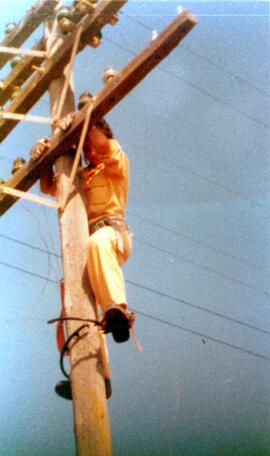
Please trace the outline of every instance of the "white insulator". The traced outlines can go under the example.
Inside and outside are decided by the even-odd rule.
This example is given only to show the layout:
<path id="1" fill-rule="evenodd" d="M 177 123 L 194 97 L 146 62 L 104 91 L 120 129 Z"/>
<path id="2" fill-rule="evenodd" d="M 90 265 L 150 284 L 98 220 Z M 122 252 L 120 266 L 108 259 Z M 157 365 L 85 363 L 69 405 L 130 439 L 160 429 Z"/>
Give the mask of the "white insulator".
<path id="1" fill-rule="evenodd" d="M 158 31 L 157 30 L 153 30 L 152 33 L 151 37 L 151 41 L 154 41 L 158 36 Z"/>
<path id="2" fill-rule="evenodd" d="M 10 34 L 15 29 L 16 25 L 15 23 L 8 23 L 5 27 L 5 32 L 6 34 Z"/>
<path id="3" fill-rule="evenodd" d="M 67 20 L 72 20 L 72 13 L 70 9 L 71 8 L 65 7 L 61 7 L 58 11 L 56 16 L 57 20 L 58 21 L 59 21 L 64 18 L 69 19 Z"/>
<path id="4" fill-rule="evenodd" d="M 110 67 L 109 67 L 105 69 L 103 73 L 103 81 L 105 84 L 109 82 L 112 78 L 116 76 L 118 72 L 112 68 Z"/>
<path id="5" fill-rule="evenodd" d="M 180 15 L 184 10 L 182 6 L 180 5 L 181 6 L 177 6 L 177 15 Z"/>

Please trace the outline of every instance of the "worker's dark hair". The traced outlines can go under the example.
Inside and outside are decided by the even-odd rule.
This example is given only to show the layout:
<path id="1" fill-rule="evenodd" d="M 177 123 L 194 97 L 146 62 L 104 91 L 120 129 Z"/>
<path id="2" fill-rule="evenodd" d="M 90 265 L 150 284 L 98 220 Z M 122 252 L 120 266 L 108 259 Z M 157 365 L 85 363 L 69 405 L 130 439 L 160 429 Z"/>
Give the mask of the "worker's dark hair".
<path id="1" fill-rule="evenodd" d="M 96 127 L 98 127 L 104 134 L 108 139 L 113 139 L 114 137 L 113 133 L 110 127 L 106 121 L 105 119 L 102 119 L 96 123 Z M 79 110 L 83 108 L 85 105 L 85 104 L 89 102 L 93 97 L 89 92 L 85 91 L 80 95 L 77 107 L 78 107 Z"/>
<path id="2" fill-rule="evenodd" d="M 110 127 L 106 121 L 107 120 L 103 119 L 96 123 L 96 127 L 98 127 L 108 139 L 113 139 L 114 137 L 113 133 Z"/>

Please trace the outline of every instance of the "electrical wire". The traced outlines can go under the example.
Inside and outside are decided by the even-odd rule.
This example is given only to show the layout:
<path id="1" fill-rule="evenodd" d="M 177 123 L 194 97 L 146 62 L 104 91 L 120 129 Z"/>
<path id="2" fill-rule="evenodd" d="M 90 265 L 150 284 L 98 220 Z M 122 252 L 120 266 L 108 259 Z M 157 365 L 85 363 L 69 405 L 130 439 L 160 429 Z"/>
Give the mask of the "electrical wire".
<path id="1" fill-rule="evenodd" d="M 270 292 L 268 292 L 262 289 L 249 284 L 245 282 L 230 276 L 230 275 L 223 273 L 220 272 L 210 267 L 196 262 L 186 258 L 180 255 L 159 247 L 147 241 L 139 239 L 136 235 L 133 239 L 140 243 L 148 246 L 164 254 L 164 253 L 168 255 L 172 256 L 175 258 L 183 260 L 185 262 L 195 266 L 201 269 L 209 272 L 212 274 L 214 274 L 226 279 L 227 280 L 238 284 L 251 289 L 268 297 L 270 297 Z"/>
<path id="2" fill-rule="evenodd" d="M 231 258 L 234 260 L 249 266 L 257 270 L 262 271 L 267 273 L 267 271 L 254 263 L 244 260 L 233 254 L 222 250 L 206 243 L 198 240 L 193 237 L 183 233 L 179 231 L 177 231 L 154 220 L 129 210 L 127 212 L 129 215 L 142 220 L 153 226 L 157 227 L 165 231 L 173 234 L 178 237 L 189 240 L 196 244 L 206 248 L 210 250 L 223 256 Z"/>
<path id="3" fill-rule="evenodd" d="M 25 270 L 25 269 L 19 267 L 5 262 L 1 260 L 0 259 L 0 264 L 7 267 L 32 276 L 49 282 L 52 283 L 59 285 L 59 283 L 58 281 L 42 275 L 40 274 Z"/>
<path id="4" fill-rule="evenodd" d="M 157 67 L 157 71 L 159 71 L 168 75 L 172 78 L 179 80 L 189 86 L 218 103 L 229 108 L 235 112 L 261 126 L 269 130 L 270 124 L 261 120 L 260 120 L 237 107 L 232 105 L 225 100 L 211 93 L 206 90 L 182 77 L 167 69 L 163 68 Z M 107 41 L 113 44 L 117 47 L 133 55 L 137 55 L 134 52 L 122 45 L 120 45 L 114 40 L 106 38 L 106 42 Z"/>
<path id="5" fill-rule="evenodd" d="M 191 260 L 183 256 L 162 248 L 158 246 L 147 241 L 141 239 L 136 236 L 135 235 L 133 239 L 139 243 L 146 245 L 155 250 L 162 253 L 167 255 L 176 258 L 193 265 L 201 269 L 224 278 L 229 281 L 240 284 L 241 285 L 263 294 L 270 297 L 270 293 L 262 289 L 253 286 L 243 281 L 234 278 L 227 274 L 218 271 L 214 269 Z M 54 249 L 54 251 L 49 251 L 33 245 L 24 241 L 21 241 L 15 238 L 0 233 L 0 237 L 9 241 L 31 248 L 58 258 L 60 259 L 61 255 L 57 254 Z"/>
<path id="6" fill-rule="evenodd" d="M 168 165 L 172 165 L 173 167 L 178 168 L 183 172 L 187 174 L 195 177 L 207 183 L 207 184 L 226 191 L 229 195 L 237 198 L 241 198 L 249 202 L 255 207 L 261 207 L 265 208 L 266 207 L 265 203 L 261 203 L 258 201 L 254 201 L 249 198 L 242 193 L 234 190 L 221 183 L 204 176 L 182 164 L 183 163 L 179 164 L 174 161 L 172 161 L 168 158 L 168 154 L 165 158 L 164 155 L 158 155 L 159 162 L 163 162 Z M 147 155 L 152 155 L 156 161 L 157 155 L 156 151 L 154 152 L 151 148 L 144 147 L 144 149 L 147 153 Z M 138 145 L 129 140 L 129 144 L 133 145 L 135 148 Z M 188 195 L 192 196 L 192 194 L 185 192 Z"/>
<path id="7" fill-rule="evenodd" d="M 52 256 L 59 257 L 60 259 L 60 255 L 52 251 L 47 250 L 43 248 L 39 247 L 24 241 L 19 240 L 13 237 L 0 233 L 0 237 L 7 240 L 24 246 L 34 249 L 43 253 L 48 254 Z"/>
<path id="8" fill-rule="evenodd" d="M 135 311 L 140 314 L 153 320 L 158 321 L 175 328 L 212 341 L 234 349 L 256 357 L 270 362 L 270 358 L 264 355 L 259 354 L 250 350 L 248 350 L 230 343 L 226 342 L 203 333 L 198 332 L 189 328 L 184 327 L 171 322 L 169 322 L 158 317 L 153 316 L 137 310 L 133 309 Z M 31 272 L 10 264 L 0 261 L 0 264 L 30 275 L 38 278 L 58 285 L 58 281 L 53 280 L 47 277 Z M 147 288 L 130 281 L 126 281 L 131 284 L 139 287 L 143 289 Z M 150 288 L 149 291 L 153 291 Z"/>
<path id="9" fill-rule="evenodd" d="M 219 344 L 221 344 L 230 348 L 232 348 L 250 355 L 263 359 L 270 362 L 270 358 L 264 355 L 259 354 L 253 351 L 245 349 L 236 345 L 229 343 L 197 331 L 182 326 L 168 321 L 137 310 L 136 309 L 136 313 L 141 315 L 145 317 L 159 322 L 175 328 L 192 334 L 198 336 L 204 340 L 204 344 L 206 342 L 205 339 L 210 340 Z"/>
<path id="10" fill-rule="evenodd" d="M 240 320 L 235 319 L 231 317 L 226 316 L 223 314 L 192 303 L 188 301 L 182 299 L 168 294 L 149 287 L 135 282 L 128 279 L 126 279 L 125 282 L 133 286 L 144 290 L 149 292 L 174 301 L 185 305 L 191 307 L 195 308 L 210 314 L 218 317 L 232 322 L 267 335 L 270 335 L 270 331 L 264 330 L 260 328 L 253 325 L 248 324 Z"/>
<path id="11" fill-rule="evenodd" d="M 61 276 L 62 276 L 60 263 L 59 262 L 59 258 L 61 258 L 61 256 L 56 254 L 56 250 L 54 241 L 50 225 L 48 219 L 47 211 L 43 205 L 42 208 L 42 209 L 44 217 L 46 222 L 47 228 L 47 230 L 49 234 L 49 238 L 50 238 L 53 251 L 54 255 L 56 259 L 56 262 L 58 273 L 59 280 Z M 39 192 L 40 194 L 42 193 L 40 192 Z"/>
<path id="12" fill-rule="evenodd" d="M 266 356 L 238 346 L 221 340 L 203 333 L 198 332 L 186 327 L 182 326 L 176 324 L 152 315 L 134 309 L 138 314 L 167 325 L 189 333 L 200 337 L 234 349 L 265 360 L 266 361 L 270 361 L 270 358 Z M 0 264 L 4 265 L 33 276 L 37 277 L 43 280 L 47 280 L 58 285 L 58 282 L 43 276 L 36 274 L 6 263 L 0 260 Z M 140 287 L 144 289 L 146 287 Z"/>
<path id="13" fill-rule="evenodd" d="M 30 215 L 37 225 L 39 236 L 45 247 L 48 251 L 48 245 L 44 236 L 41 230 L 40 219 L 36 216 L 32 210 L 27 207 L 24 203 L 21 203 L 21 208 Z M 46 280 L 41 288 L 39 293 L 37 297 L 35 298 L 31 304 L 32 307 L 39 301 L 41 297 L 45 292 L 48 282 L 48 280 Z M 48 264 L 46 277 L 50 276 L 51 266 L 51 258 L 49 254 L 47 254 L 47 256 Z"/>
<path id="14" fill-rule="evenodd" d="M 259 270 L 264 270 L 262 271 L 267 272 L 264 268 L 262 268 L 255 264 L 244 260 L 232 254 L 225 252 L 220 249 L 215 249 L 208 245 L 196 240 L 189 236 L 188 238 L 194 242 L 196 242 L 216 252 L 233 258 L 233 259 L 241 262 Z M 121 49 L 126 51 L 133 55 L 137 55 L 134 52 L 122 45 L 120 45 L 113 40 L 107 38 L 107 40 Z M 183 79 L 178 76 L 166 70 L 158 68 L 159 71 L 163 71 L 167 72 L 170 76 L 179 79 Z M 228 191 L 236 195 L 236 193 L 229 189 L 214 182 L 210 182 L 215 186 L 222 187 Z M 230 105 L 232 108 L 237 110 L 241 115 L 247 116 L 246 113 Z M 218 101 L 224 104 L 229 105 L 227 102 L 223 102 L 223 100 L 219 100 L 216 96 L 215 98 L 217 102 Z M 252 203 L 257 206 L 264 206 L 263 204 L 256 202 Z M 243 196 L 238 193 L 237 196 L 241 196 L 245 199 L 249 201 L 249 199 Z M 251 116 L 254 121 L 261 123 L 258 119 L 256 119 Z M 268 124 L 263 122 L 263 126 L 269 127 Z M 201 176 L 200 177 L 206 181 L 208 180 Z M 188 172 L 194 175 L 197 173 Z M 210 96 L 213 95 L 206 93 Z M 176 234 L 180 236 L 180 233 Z"/>
<path id="15" fill-rule="evenodd" d="M 270 97 L 270 94 L 266 91 L 255 85 L 249 81 L 242 77 L 228 70 L 221 65 L 200 54 L 189 47 L 185 44 L 181 43 L 181 49 L 184 49 L 188 53 L 193 55 L 207 64 L 216 68 L 225 74 L 236 79 L 241 83 L 248 86 L 252 89 L 259 92 L 263 95 Z M 150 26 L 132 16 L 132 15 L 122 12 L 122 15 L 126 17 L 135 23 L 152 32 L 153 30 Z"/>
<path id="16" fill-rule="evenodd" d="M 261 332 L 270 336 L 270 332 L 262 329 L 253 325 L 250 325 L 246 323 L 223 314 L 192 303 L 170 295 L 150 288 L 148 290 L 147 286 L 145 289 L 154 293 L 155 292 L 161 296 L 169 298 L 173 300 L 194 308 L 204 311 L 218 317 L 231 321 L 235 323 L 240 324 L 254 330 Z M 153 245 L 146 241 L 140 241 L 136 238 L 134 239 L 145 244 L 155 249 L 167 254 L 171 256 L 172 255 L 178 258 L 178 257 L 182 259 L 182 257 L 172 253 Z M 30 244 L 16 240 L 14 241 L 20 244 L 25 245 L 25 246 L 36 249 L 44 253 L 58 256 L 60 259 L 60 255 L 56 255 L 55 253 L 33 246 Z M 145 286 L 126 280 L 126 282 L 139 287 L 143 288 Z M 0 237 L 3 237 L 11 241 L 15 238 L 11 238 L 4 235 L 4 237 L 0 232 Z M 250 286 L 248 284 L 242 283 L 242 285 Z M 183 257 L 184 261 L 190 262 L 184 258 Z M 199 266 L 195 262 L 194 265 Z M 219 274 L 218 272 L 214 271 L 215 273 Z"/>

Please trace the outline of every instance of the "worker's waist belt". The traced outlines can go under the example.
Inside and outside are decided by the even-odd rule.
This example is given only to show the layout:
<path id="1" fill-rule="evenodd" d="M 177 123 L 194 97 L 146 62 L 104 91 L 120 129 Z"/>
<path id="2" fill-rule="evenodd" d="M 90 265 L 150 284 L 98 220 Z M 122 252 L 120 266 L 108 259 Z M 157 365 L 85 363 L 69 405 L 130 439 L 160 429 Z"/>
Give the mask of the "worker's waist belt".
<path id="1" fill-rule="evenodd" d="M 115 216 L 110 216 L 112 217 L 107 217 L 103 218 L 92 224 L 89 224 L 89 231 L 90 235 L 91 235 L 98 230 L 106 226 L 110 226 L 117 230 L 121 231 L 124 230 L 128 230 L 129 232 L 129 227 L 125 220 L 123 218 Z"/>

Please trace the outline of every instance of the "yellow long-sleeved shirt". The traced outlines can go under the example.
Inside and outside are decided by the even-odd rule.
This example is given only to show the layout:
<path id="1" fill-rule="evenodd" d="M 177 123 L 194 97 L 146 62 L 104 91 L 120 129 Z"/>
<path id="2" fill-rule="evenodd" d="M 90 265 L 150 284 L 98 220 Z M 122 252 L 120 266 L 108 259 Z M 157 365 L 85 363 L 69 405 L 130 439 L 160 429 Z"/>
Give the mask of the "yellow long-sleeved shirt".
<path id="1" fill-rule="evenodd" d="M 127 157 L 116 140 L 111 139 L 106 153 L 98 153 L 98 164 L 94 168 L 90 167 L 83 169 L 81 175 L 82 177 L 89 223 L 92 224 L 102 218 L 110 216 L 119 216 L 124 218 L 128 192 L 129 168 L 129 163 Z"/>

